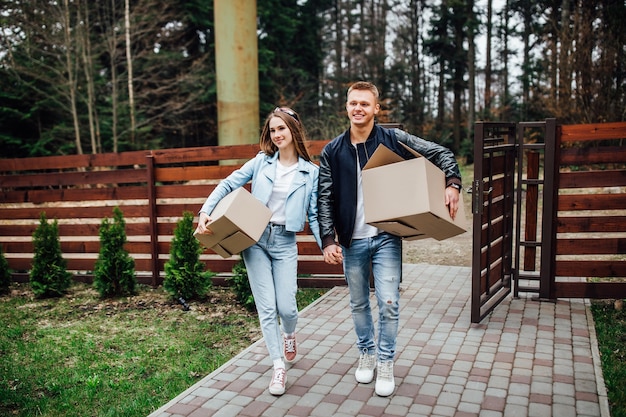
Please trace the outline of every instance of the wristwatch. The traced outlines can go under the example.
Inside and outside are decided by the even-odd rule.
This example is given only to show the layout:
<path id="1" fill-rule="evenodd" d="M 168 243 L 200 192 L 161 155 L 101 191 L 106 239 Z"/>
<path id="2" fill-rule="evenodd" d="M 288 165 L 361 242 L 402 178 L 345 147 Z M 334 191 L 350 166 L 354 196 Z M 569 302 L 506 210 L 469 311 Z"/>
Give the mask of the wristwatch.
<path id="1" fill-rule="evenodd" d="M 449 187 L 453 187 L 459 191 L 460 193 L 462 189 L 462 185 L 457 183 L 451 183 L 447 186 Z"/>

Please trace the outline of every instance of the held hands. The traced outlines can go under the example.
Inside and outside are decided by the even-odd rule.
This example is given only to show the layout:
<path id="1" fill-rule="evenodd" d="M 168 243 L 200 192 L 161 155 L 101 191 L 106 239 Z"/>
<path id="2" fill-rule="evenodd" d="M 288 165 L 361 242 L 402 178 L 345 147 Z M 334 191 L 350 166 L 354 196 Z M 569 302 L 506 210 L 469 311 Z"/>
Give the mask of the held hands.
<path id="1" fill-rule="evenodd" d="M 343 256 L 341 247 L 335 244 L 332 244 L 327 246 L 323 249 L 324 261 L 328 264 L 334 265 L 343 263 Z"/>
<path id="2" fill-rule="evenodd" d="M 213 231 L 207 226 L 212 222 L 212 218 L 207 214 L 203 212 L 200 212 L 199 217 L 197 229 L 196 229 L 198 233 L 212 235 Z"/>
<path id="3" fill-rule="evenodd" d="M 458 211 L 459 205 L 460 195 L 460 191 L 454 187 L 448 186 L 445 190 L 445 204 L 449 209 L 450 216 L 454 220 Z"/>

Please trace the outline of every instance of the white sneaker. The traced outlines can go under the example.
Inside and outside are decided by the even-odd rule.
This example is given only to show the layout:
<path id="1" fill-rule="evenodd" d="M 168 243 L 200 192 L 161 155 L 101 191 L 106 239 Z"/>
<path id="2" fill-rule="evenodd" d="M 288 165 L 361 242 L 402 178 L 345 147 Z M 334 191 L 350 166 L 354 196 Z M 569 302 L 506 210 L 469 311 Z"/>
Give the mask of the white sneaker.
<path id="1" fill-rule="evenodd" d="M 378 362 L 377 369 L 377 375 L 375 387 L 375 391 L 377 395 L 385 397 L 391 395 L 395 388 L 395 382 L 393 369 L 394 361 L 386 361 L 384 362 Z"/>
<path id="2" fill-rule="evenodd" d="M 273 395 L 279 396 L 284 394 L 285 390 L 286 380 L 286 371 L 283 367 L 274 369 L 272 379 L 269 386 L 269 392 Z"/>
<path id="3" fill-rule="evenodd" d="M 366 384 L 372 382 L 374 375 L 374 370 L 376 367 L 376 355 L 364 353 L 360 355 L 358 367 L 355 373 L 355 377 L 357 382 Z"/>

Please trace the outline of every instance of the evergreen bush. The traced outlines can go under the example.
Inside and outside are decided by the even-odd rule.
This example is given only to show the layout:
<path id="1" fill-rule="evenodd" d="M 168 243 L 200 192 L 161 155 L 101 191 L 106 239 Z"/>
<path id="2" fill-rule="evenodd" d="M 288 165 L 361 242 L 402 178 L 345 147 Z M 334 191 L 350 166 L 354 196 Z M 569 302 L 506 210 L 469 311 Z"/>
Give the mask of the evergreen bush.
<path id="1" fill-rule="evenodd" d="M 11 271 L 9 268 L 8 262 L 5 256 L 1 244 L 0 247 L 0 295 L 8 292 L 12 279 L 11 275 Z"/>
<path id="2" fill-rule="evenodd" d="M 58 223 L 55 219 L 52 223 L 49 223 L 43 211 L 40 216 L 40 223 L 33 234 L 33 244 L 34 248 L 33 263 L 30 273 L 30 281 L 32 289 L 36 297 L 40 298 L 61 296 L 71 284 L 72 278 L 72 274 L 68 272 L 66 268 L 67 264 L 66 260 L 62 257 L 58 228 Z"/>
<path id="3" fill-rule="evenodd" d="M 100 251 L 95 265 L 94 274 L 94 287 L 99 293 L 101 297 L 110 297 L 127 295 L 131 295 L 135 293 L 137 283 L 134 266 L 135 266 L 134 260 L 124 248 L 127 239 L 123 214 L 119 207 L 115 207 L 113 211 L 113 223 L 106 217 L 102 222 L 99 230 L 100 244 Z"/>
<path id="4" fill-rule="evenodd" d="M 228 279 L 231 287 L 235 293 L 238 301 L 241 305 L 250 311 L 255 311 L 256 309 L 254 298 L 250 286 L 246 267 L 244 262 L 241 260 L 235 264 L 232 270 L 233 274 L 231 278 Z"/>
<path id="5" fill-rule="evenodd" d="M 194 232 L 193 222 L 194 218 L 193 214 L 189 212 L 185 212 L 182 219 L 177 223 L 170 249 L 170 258 L 164 265 L 165 272 L 164 289 L 176 299 L 177 299 L 186 307 L 184 300 L 204 297 L 212 285 L 211 277 L 215 275 L 212 271 L 205 271 L 205 264 L 199 260 L 202 249 L 198 240 L 193 236 Z"/>

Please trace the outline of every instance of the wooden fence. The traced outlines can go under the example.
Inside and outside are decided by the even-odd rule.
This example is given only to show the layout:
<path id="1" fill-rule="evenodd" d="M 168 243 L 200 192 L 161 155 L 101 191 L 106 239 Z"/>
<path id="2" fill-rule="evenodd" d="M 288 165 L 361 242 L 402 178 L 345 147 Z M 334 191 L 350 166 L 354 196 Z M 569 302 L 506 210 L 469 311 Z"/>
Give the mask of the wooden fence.
<path id="1" fill-rule="evenodd" d="M 546 175 L 552 185 L 548 210 L 552 215 L 549 222 L 548 253 L 550 262 L 545 275 L 550 279 L 549 285 L 542 281 L 540 295 L 547 298 L 626 298 L 626 195 L 626 122 L 597 124 L 564 125 L 557 128 L 554 161 Z M 589 278 L 584 282 L 570 280 L 570 277 Z"/>
<path id="2" fill-rule="evenodd" d="M 113 207 L 119 207 L 125 217 L 128 242 L 125 247 L 134 259 L 139 282 L 156 286 L 162 283 L 164 266 L 169 257 L 170 244 L 176 224 L 185 212 L 197 213 L 205 199 L 221 180 L 258 152 L 258 144 L 250 145 L 205 147 L 103 154 L 42 157 L 18 159 L 0 159 L 0 244 L 17 281 L 27 280 L 33 257 L 32 235 L 39 223 L 40 215 L 44 211 L 49 221 L 58 221 L 61 248 L 69 270 L 74 273 L 76 280 L 89 282 L 99 253 L 99 228 L 103 218 L 113 218 Z M 298 235 L 300 284 L 306 286 L 330 286 L 344 283 L 342 267 L 327 265 L 309 229 Z M 224 259 L 209 249 L 200 256 L 208 268 L 219 275 L 213 281 L 219 284 L 230 274 L 239 256 Z M 310 141 L 309 152 L 317 157 L 327 141 Z"/>

